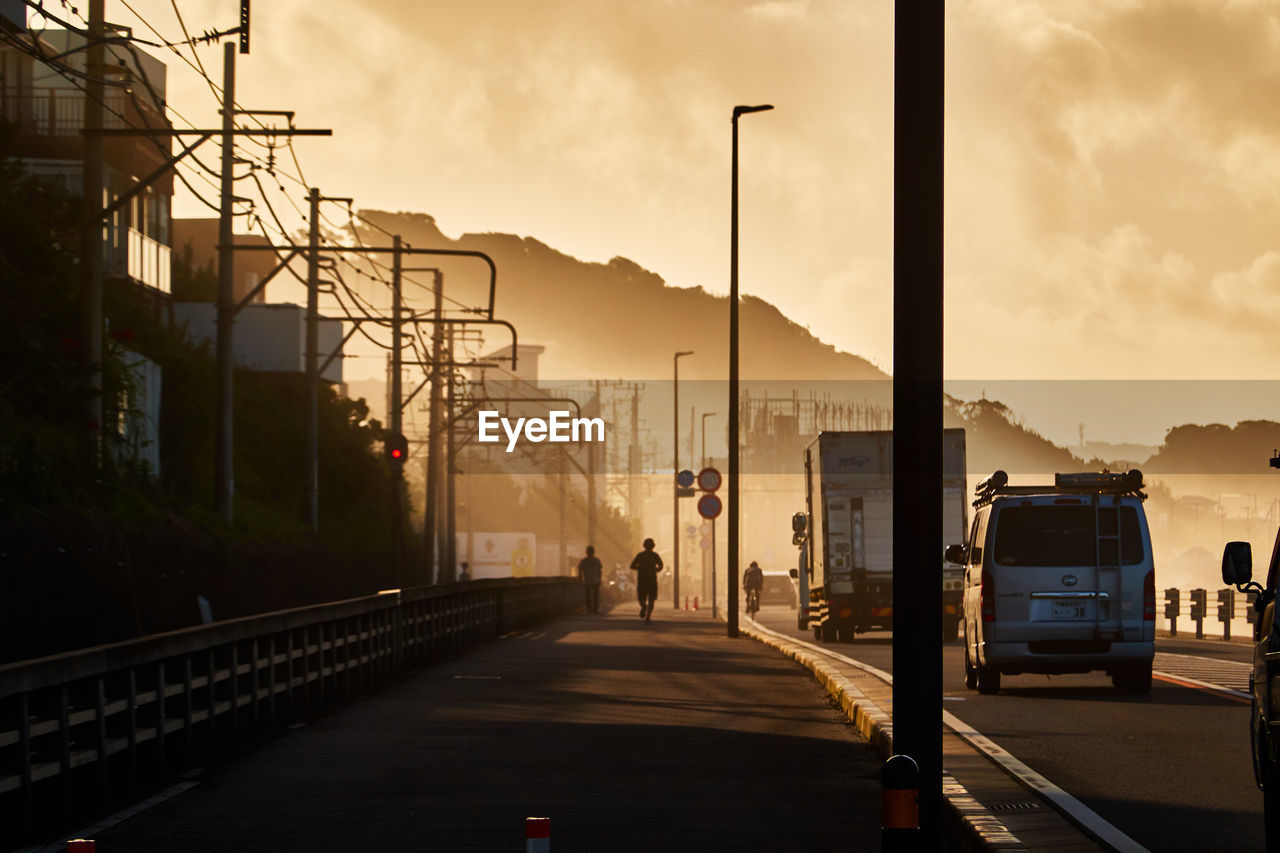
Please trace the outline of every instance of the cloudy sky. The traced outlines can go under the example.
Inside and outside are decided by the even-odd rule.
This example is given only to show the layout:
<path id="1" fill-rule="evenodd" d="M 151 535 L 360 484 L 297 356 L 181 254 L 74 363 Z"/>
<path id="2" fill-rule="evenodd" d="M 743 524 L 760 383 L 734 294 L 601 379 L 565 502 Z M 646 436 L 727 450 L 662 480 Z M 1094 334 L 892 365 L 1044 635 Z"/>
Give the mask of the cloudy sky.
<path id="1" fill-rule="evenodd" d="M 585 260 L 629 257 L 676 285 L 727 291 L 730 117 L 733 104 L 773 103 L 776 111 L 744 117 L 741 130 L 742 283 L 829 342 L 891 369 L 892 207 L 892 3 L 839 0 L 493 0 L 462 3 L 434 0 L 273 1 L 254 5 L 253 52 L 238 65 L 241 104 L 297 111 L 300 126 L 333 128 L 335 137 L 297 143 L 305 180 L 362 207 L 429 212 L 447 234 L 497 230 L 531 236 Z M 964 379 L 1270 379 L 1280 365 L 1280 5 L 1259 0 L 972 0 L 947 4 L 947 374 Z M 161 51 L 170 66 L 170 104 L 198 124 L 216 122 L 214 95 L 171 51 Z M 183 0 L 179 5 L 191 33 L 235 25 L 235 0 Z M 171 41 L 182 36 L 169 2 L 130 0 L 130 6 Z M 107 17 L 151 35 L 119 0 L 107 0 Z M 211 75 L 220 80 L 220 49 L 198 50 Z M 288 204 L 277 204 L 290 227 L 302 224 Z M 301 186 L 285 186 L 304 208 Z M 185 200 L 178 214 L 202 213 Z"/>

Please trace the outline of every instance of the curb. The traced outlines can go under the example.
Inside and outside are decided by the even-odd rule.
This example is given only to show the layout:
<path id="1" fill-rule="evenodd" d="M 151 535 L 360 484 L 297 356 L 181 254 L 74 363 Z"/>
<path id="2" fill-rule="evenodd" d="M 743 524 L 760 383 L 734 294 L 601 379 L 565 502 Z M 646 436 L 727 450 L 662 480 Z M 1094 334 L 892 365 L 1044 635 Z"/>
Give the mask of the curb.
<path id="1" fill-rule="evenodd" d="M 755 640 L 776 649 L 808 669 L 828 693 L 839 705 L 847 717 L 886 759 L 893 754 L 893 724 L 891 716 L 861 691 L 850 678 L 835 669 L 827 662 L 786 638 L 744 619 L 739 624 L 739 631 Z M 961 851 L 1025 851 L 1030 849 L 990 811 L 979 803 L 960 783 L 944 771 L 943 775 L 944 825 L 950 841 Z"/>

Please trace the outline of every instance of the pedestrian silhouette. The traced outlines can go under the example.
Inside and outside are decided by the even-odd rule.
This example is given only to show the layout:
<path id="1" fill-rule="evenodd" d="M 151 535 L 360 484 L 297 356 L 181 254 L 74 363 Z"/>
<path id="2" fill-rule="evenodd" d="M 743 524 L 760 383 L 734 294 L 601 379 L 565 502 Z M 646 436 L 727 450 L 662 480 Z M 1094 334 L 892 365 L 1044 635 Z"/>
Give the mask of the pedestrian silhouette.
<path id="1" fill-rule="evenodd" d="M 599 599 L 599 594 L 602 572 L 602 563 L 595 555 L 595 548 L 589 545 L 586 549 L 586 556 L 578 563 L 578 572 L 585 594 L 586 612 L 591 613 L 598 613 Z"/>
<path id="2" fill-rule="evenodd" d="M 646 538 L 643 543 L 643 550 L 636 555 L 629 568 L 637 572 L 637 595 L 640 606 L 640 616 L 644 621 L 649 622 L 658 592 L 658 574 L 663 568 L 663 560 L 654 550 L 655 542 L 650 538 Z"/>

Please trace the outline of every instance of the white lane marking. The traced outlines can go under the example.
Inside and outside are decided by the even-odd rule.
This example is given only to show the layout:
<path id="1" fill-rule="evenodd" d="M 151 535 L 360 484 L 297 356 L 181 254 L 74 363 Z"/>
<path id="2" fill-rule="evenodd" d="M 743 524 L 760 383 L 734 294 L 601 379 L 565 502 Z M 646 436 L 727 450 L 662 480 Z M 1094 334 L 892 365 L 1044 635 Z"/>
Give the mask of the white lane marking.
<path id="1" fill-rule="evenodd" d="M 465 675 L 455 674 L 451 678 L 462 680 L 501 680 L 502 677 L 497 675 Z"/>
<path id="2" fill-rule="evenodd" d="M 1248 692 L 1235 690 L 1220 685 L 1198 680 L 1189 676 L 1153 670 L 1153 676 L 1162 676 L 1176 683 L 1181 683 L 1194 686 L 1212 692 L 1221 693 L 1229 696 L 1252 701 L 1252 697 Z"/>
<path id="3" fill-rule="evenodd" d="M 943 711 L 943 722 L 963 739 L 983 752 L 1003 769 L 1046 799 L 1059 811 L 1099 841 L 1113 850 L 1125 853 L 1146 853 L 1146 849 L 1113 825 L 1106 821 L 1077 799 L 1031 768 L 994 742 L 948 712 Z"/>
<path id="4" fill-rule="evenodd" d="M 39 849 L 36 853 L 64 853 L 68 841 L 75 839 L 94 839 L 102 833 L 134 817 L 142 812 L 177 796 L 198 785 L 194 780 L 177 784 L 145 800 L 108 817 L 89 827 L 72 834 L 59 841 Z"/>
<path id="5" fill-rule="evenodd" d="M 1007 772 L 1041 795 L 1070 820 L 1113 850 L 1123 853 L 1149 853 L 1145 848 L 1098 815 L 1081 802 L 949 712 L 943 711 L 943 722 L 956 734 L 989 757 Z M 874 675 L 887 683 L 892 685 L 892 676 L 886 672 L 841 654 L 793 637 L 781 634 L 754 623 L 757 628 L 776 637 L 794 642 L 829 657 L 840 660 Z"/>
<path id="6" fill-rule="evenodd" d="M 1248 687 L 1252 664 L 1243 662 L 1191 655 L 1157 652 L 1155 656 L 1153 673 L 1185 681 L 1206 689 L 1246 699 L 1250 698 Z"/>

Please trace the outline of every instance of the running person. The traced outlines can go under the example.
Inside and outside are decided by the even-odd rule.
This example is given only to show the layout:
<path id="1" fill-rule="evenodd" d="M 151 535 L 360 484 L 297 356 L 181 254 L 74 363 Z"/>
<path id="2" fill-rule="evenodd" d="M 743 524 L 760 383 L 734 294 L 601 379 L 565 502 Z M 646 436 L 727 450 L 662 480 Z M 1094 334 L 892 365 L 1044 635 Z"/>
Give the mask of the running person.
<path id="1" fill-rule="evenodd" d="M 658 592 L 658 574 L 663 568 L 663 560 L 654 550 L 655 542 L 650 538 L 646 538 L 643 543 L 643 550 L 636 555 L 629 568 L 637 572 L 637 595 L 640 606 L 640 619 L 649 622 Z"/>

